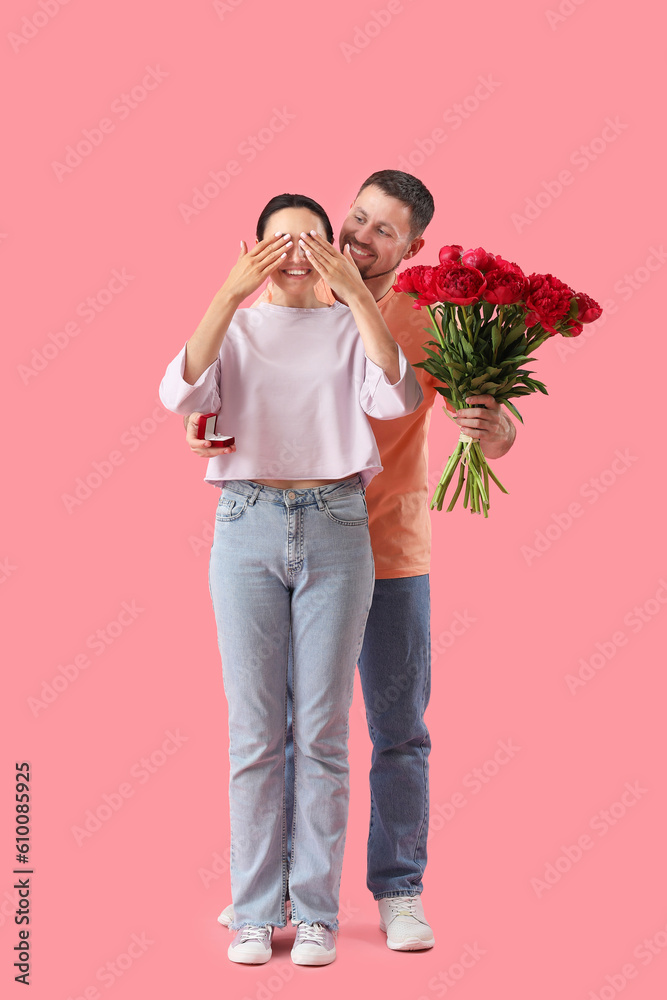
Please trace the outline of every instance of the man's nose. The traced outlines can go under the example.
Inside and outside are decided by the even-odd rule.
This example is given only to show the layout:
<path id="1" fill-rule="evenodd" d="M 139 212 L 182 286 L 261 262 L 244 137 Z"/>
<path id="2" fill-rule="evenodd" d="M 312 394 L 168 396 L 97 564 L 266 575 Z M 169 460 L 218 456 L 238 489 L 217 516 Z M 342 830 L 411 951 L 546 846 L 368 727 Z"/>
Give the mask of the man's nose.
<path id="1" fill-rule="evenodd" d="M 364 224 L 358 224 L 358 226 L 354 232 L 354 236 L 357 242 L 361 244 L 368 245 L 370 244 L 370 239 L 372 231 L 372 226 L 368 223 Z"/>

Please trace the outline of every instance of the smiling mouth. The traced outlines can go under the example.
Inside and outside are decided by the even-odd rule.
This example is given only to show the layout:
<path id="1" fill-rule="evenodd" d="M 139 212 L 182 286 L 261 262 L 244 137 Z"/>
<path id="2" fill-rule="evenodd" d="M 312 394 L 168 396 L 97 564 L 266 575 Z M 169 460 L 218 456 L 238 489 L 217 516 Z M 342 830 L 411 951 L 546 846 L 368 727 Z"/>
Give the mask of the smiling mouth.
<path id="1" fill-rule="evenodd" d="M 310 273 L 312 269 L 283 269 L 282 272 L 288 276 L 293 277 L 301 277 L 306 275 Z"/>
<path id="2" fill-rule="evenodd" d="M 371 259 L 374 255 L 366 251 L 361 250 L 352 244 L 350 244 L 350 250 L 352 254 L 360 259 Z"/>

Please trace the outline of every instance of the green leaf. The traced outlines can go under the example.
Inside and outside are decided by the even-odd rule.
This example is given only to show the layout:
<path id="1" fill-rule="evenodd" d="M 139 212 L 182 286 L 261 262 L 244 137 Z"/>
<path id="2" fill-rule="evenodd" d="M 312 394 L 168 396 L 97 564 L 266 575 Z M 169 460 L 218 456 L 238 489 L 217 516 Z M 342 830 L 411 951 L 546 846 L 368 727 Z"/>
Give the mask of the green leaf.
<path id="1" fill-rule="evenodd" d="M 522 423 L 524 422 L 522 416 L 513 404 L 508 400 L 503 400 L 504 404 L 520 421 Z"/>

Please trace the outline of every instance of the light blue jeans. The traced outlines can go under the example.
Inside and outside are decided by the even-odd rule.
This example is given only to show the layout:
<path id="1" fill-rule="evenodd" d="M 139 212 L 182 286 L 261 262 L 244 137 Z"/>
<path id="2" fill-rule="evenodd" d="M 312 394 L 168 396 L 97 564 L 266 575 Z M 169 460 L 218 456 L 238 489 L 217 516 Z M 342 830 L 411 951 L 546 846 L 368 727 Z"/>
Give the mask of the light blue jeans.
<path id="1" fill-rule="evenodd" d="M 293 922 L 322 923 L 335 931 L 348 809 L 348 721 L 355 667 L 373 594 L 374 573 L 364 492 L 359 476 L 314 489 L 277 490 L 248 481 L 232 481 L 224 487 L 218 505 L 209 576 L 229 711 L 230 767 L 231 880 L 236 929 L 246 924 L 285 926 L 285 893 L 288 882 Z M 285 746 L 287 726 L 287 672 L 290 631 L 293 656 L 293 717 L 295 780 L 291 860 L 288 868 L 285 787 Z"/>

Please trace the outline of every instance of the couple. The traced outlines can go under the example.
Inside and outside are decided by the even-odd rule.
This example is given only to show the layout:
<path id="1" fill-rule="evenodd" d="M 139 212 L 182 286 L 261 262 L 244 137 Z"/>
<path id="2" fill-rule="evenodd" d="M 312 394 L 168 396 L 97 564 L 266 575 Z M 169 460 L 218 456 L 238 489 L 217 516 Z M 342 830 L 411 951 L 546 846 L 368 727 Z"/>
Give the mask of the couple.
<path id="1" fill-rule="evenodd" d="M 194 441 L 195 413 L 187 424 L 192 450 L 211 457 L 205 479 L 221 487 L 209 576 L 229 707 L 231 855 L 234 937 L 228 953 L 233 962 L 262 963 L 270 959 L 273 928 L 286 926 L 286 894 L 297 931 L 291 958 L 298 964 L 321 965 L 333 962 L 348 797 L 347 726 L 355 663 L 358 659 L 373 749 L 367 884 L 379 902 L 381 926 L 392 950 L 429 949 L 434 939 L 420 903 L 428 823 L 427 769 L 430 744 L 423 717 L 430 690 L 429 533 L 426 433 L 436 392 L 433 378 L 408 362 L 421 360 L 425 321 L 409 296 L 393 291 L 396 267 L 423 247 L 422 234 L 433 214 L 433 200 L 424 185 L 409 174 L 386 169 L 365 180 L 343 224 L 336 252 L 330 223 L 321 206 L 302 196 L 280 196 L 268 203 L 257 224 L 257 243 L 250 252 L 242 242 L 239 258 L 193 336 L 168 368 L 160 390 L 164 404 L 178 413 L 219 411 L 218 430 L 236 437 L 238 448 L 213 447 Z M 479 439 L 487 457 L 500 457 L 513 444 L 514 427 L 489 397 L 478 397 L 486 406 L 457 413 L 459 428 Z M 291 665 L 295 794 L 285 795 L 285 754 L 288 732 L 288 660 Z M 237 307 L 268 278 L 270 287 L 251 310 Z"/>

